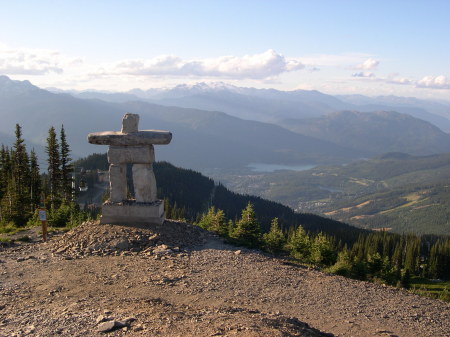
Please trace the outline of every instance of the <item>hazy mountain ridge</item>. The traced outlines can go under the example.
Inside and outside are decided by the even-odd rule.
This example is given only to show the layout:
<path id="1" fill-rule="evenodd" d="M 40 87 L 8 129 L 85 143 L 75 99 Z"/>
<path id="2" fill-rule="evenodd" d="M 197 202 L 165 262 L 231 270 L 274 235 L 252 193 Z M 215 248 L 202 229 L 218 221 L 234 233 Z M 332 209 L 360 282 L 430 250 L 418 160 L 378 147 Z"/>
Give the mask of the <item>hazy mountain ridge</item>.
<path id="1" fill-rule="evenodd" d="M 450 135 L 428 122 L 418 119 L 406 114 L 402 114 L 392 111 L 380 111 L 371 113 L 354 111 L 340 111 L 312 119 L 290 119 L 279 123 L 288 129 L 305 135 L 335 143 L 345 147 L 350 147 L 361 151 L 363 149 L 374 154 L 379 154 L 389 152 L 404 152 L 417 155 L 423 155 L 450 151 Z"/>
<path id="2" fill-rule="evenodd" d="M 379 96 L 371 97 L 360 95 L 337 95 L 336 97 L 340 99 L 345 102 L 358 105 L 380 104 L 385 105 L 399 107 L 413 107 L 422 108 L 432 113 L 446 118 L 450 118 L 450 101 L 444 101 L 420 99 L 413 97 L 401 97 L 392 95 L 386 96 Z"/>
<path id="3" fill-rule="evenodd" d="M 99 147 L 87 143 L 86 136 L 89 132 L 108 130 L 119 130 L 121 117 L 127 111 L 141 114 L 141 127 L 171 130 L 175 136 L 171 145 L 158 147 L 157 154 L 159 160 L 167 160 L 181 166 L 193 168 L 232 168 L 245 166 L 250 163 L 323 164 L 341 163 L 390 151 L 397 151 L 415 154 L 430 154 L 449 150 L 448 136 L 428 123 L 403 115 L 392 113 L 362 114 L 335 113 L 327 116 L 335 116 L 335 130 L 319 127 L 314 135 L 298 131 L 296 124 L 304 125 L 304 121 L 293 121 L 286 125 L 291 131 L 276 125 L 253 120 L 244 120 L 223 112 L 166 106 L 136 100 L 119 103 L 108 102 L 98 99 L 81 99 L 68 94 L 57 94 L 35 87 L 27 81 L 12 81 L 3 75 L 0 88 L 0 113 L 4 121 L 0 126 L 0 131 L 12 136 L 16 122 L 22 126 L 24 136 L 33 142 L 44 146 L 49 127 L 53 125 L 58 129 L 64 123 L 74 158 L 98 151 Z M 329 104 L 344 104 L 334 97 L 315 91 L 304 91 L 282 92 L 272 89 L 239 88 L 226 85 L 210 86 L 203 84 L 192 87 L 180 85 L 175 91 L 154 89 L 154 93 L 168 97 L 175 92 L 180 97 L 189 92 L 203 93 L 213 106 L 219 98 L 229 105 L 234 104 L 228 109 L 239 111 L 244 101 L 253 117 L 278 118 L 281 114 L 298 113 L 299 109 L 308 113 L 319 115 L 332 110 Z M 361 116 L 369 116 L 377 119 L 377 123 L 360 122 Z M 349 140 L 348 134 L 356 134 L 358 142 Z M 285 106 L 296 107 L 292 110 L 284 109 Z M 209 91 L 217 96 L 206 95 Z"/>
<path id="4" fill-rule="evenodd" d="M 273 125 L 252 121 L 245 121 L 222 113 L 162 106 L 143 102 L 113 103 L 95 99 L 80 99 L 67 94 L 55 94 L 38 88 L 26 82 L 11 81 L 5 76 L 0 91 L 5 91 L 4 88 L 19 87 L 17 95 L 4 95 L 0 97 L 0 113 L 3 122 L 0 126 L 0 132 L 12 135 L 16 122 L 22 126 L 24 136 L 34 142 L 44 145 L 51 124 L 58 129 L 64 123 L 69 143 L 74 157 L 86 155 L 93 152 L 101 151 L 99 147 L 87 143 L 86 137 L 89 132 L 112 130 L 120 130 L 120 121 L 125 112 L 141 113 L 141 128 L 167 129 L 173 132 L 174 136 L 171 146 L 158 146 L 157 155 L 158 160 L 167 160 L 181 166 L 194 168 L 203 167 L 230 167 L 243 166 L 256 161 L 290 163 L 301 162 L 308 163 L 343 162 L 362 155 L 336 145 L 300 135 Z"/>
<path id="5" fill-rule="evenodd" d="M 404 113 L 429 122 L 440 128 L 446 132 L 450 132 L 450 103 L 406 97 L 388 96 L 371 97 L 360 95 L 342 95 L 332 96 L 313 90 L 303 90 L 283 91 L 272 89 L 243 88 L 220 82 L 215 83 L 199 83 L 192 85 L 181 84 L 171 88 L 151 89 L 147 90 L 133 89 L 126 93 L 105 93 L 90 91 L 73 94 L 81 98 L 97 98 L 113 102 L 124 102 L 132 100 L 140 100 L 165 105 L 216 111 L 221 111 L 240 118 L 275 123 L 282 119 L 293 118 L 298 119 L 317 117 L 341 110 L 352 110 L 364 112 L 393 111 Z"/>
<path id="6" fill-rule="evenodd" d="M 450 132 L 450 102 L 443 102 L 431 100 L 424 100 L 413 97 L 383 96 L 371 97 L 359 95 L 338 95 L 337 97 L 345 102 L 350 103 L 355 105 L 355 109 L 363 112 L 378 111 L 382 110 L 389 111 L 393 110 L 400 113 L 405 113 L 417 118 L 425 120 L 437 126 L 447 133 Z"/>

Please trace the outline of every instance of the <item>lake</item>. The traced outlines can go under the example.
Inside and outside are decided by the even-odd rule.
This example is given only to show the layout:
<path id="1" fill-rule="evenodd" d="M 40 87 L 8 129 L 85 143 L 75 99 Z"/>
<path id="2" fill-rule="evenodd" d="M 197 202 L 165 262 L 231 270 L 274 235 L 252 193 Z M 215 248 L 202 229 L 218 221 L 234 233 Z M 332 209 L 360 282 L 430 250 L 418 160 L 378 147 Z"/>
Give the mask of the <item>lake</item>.
<path id="1" fill-rule="evenodd" d="M 262 173 L 267 173 L 274 172 L 280 170 L 302 171 L 308 170 L 313 168 L 317 166 L 317 165 L 308 164 L 296 165 L 289 165 L 275 164 L 255 163 L 251 163 L 246 166 L 252 170 L 252 171 Z"/>

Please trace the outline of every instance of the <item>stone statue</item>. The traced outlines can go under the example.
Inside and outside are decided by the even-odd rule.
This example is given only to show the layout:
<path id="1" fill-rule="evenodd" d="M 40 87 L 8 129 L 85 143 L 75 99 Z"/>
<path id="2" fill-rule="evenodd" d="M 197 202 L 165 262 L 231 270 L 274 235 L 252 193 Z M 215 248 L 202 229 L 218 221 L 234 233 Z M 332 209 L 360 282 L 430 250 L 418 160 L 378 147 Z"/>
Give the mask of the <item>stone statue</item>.
<path id="1" fill-rule="evenodd" d="M 156 181 L 153 170 L 153 163 L 155 159 L 153 144 L 169 144 L 173 136 L 169 131 L 153 130 L 138 130 L 139 115 L 126 113 L 123 118 L 121 131 L 111 131 L 91 133 L 87 136 L 89 143 L 101 145 L 109 145 L 108 154 L 110 185 L 110 199 L 102 207 L 101 223 L 121 223 L 125 222 L 160 223 L 164 222 L 164 205 L 162 200 L 157 200 L 156 191 Z M 128 164 L 132 164 L 132 171 L 135 200 L 127 200 L 127 181 L 126 176 Z"/>

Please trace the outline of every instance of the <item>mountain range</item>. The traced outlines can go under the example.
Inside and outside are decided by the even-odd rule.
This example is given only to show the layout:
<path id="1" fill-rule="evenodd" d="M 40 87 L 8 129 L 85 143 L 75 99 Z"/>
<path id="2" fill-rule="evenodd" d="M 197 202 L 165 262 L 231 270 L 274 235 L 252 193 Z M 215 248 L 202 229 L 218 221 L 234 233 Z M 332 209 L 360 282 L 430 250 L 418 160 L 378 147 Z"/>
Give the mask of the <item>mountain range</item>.
<path id="1" fill-rule="evenodd" d="M 32 144 L 44 145 L 50 125 L 56 126 L 57 131 L 63 123 L 74 157 L 81 156 L 95 152 L 105 152 L 107 148 L 102 148 L 87 143 L 86 136 L 90 132 L 120 129 L 122 116 L 125 112 L 139 113 L 141 117 L 141 127 L 148 128 L 166 129 L 172 131 L 174 135 L 171 145 L 158 147 L 156 156 L 160 160 L 167 160 L 181 166 L 192 168 L 211 167 L 229 167 L 244 166 L 251 162 L 288 163 L 320 163 L 348 161 L 365 154 L 355 153 L 338 145 L 295 133 L 275 125 L 254 121 L 244 120 L 222 113 L 175 107 L 169 107 L 143 102 L 112 103 L 96 99 L 80 99 L 68 94 L 57 94 L 36 87 L 27 81 L 13 81 L 4 76 L 0 78 L 0 115 L 2 119 L 0 126 L 0 132 L 12 136 L 17 122 L 22 126 L 24 136 Z M 0 143 L 10 144 L 11 139 L 0 138 Z"/>
<path id="2" fill-rule="evenodd" d="M 156 89 L 148 91 L 136 90 L 126 93 L 57 93 L 38 88 L 27 81 L 14 81 L 5 76 L 0 76 L 0 142 L 10 144 L 16 122 L 22 126 L 24 136 L 32 146 L 44 147 L 49 127 L 53 125 L 57 130 L 64 124 L 73 156 L 77 157 L 96 152 L 105 152 L 106 148 L 88 144 L 85 136 L 90 132 L 112 130 L 119 130 L 122 115 L 126 112 L 141 114 L 141 128 L 169 129 L 175 135 L 170 146 L 159 146 L 156 153 L 158 160 L 166 160 L 183 167 L 199 169 L 206 168 L 232 168 L 245 167 L 251 163 L 308 164 L 312 165 L 342 163 L 394 150 L 414 154 L 429 154 L 450 151 L 449 135 L 426 121 L 393 111 L 382 111 L 362 113 L 354 109 L 355 105 L 317 91 L 297 91 L 286 92 L 269 89 L 242 88 L 221 84 L 210 85 L 202 84 L 191 86 L 181 85 L 169 90 Z M 442 110 L 433 116 L 448 121 L 445 117 L 445 104 L 435 103 Z"/>
<path id="3" fill-rule="evenodd" d="M 193 85 L 179 85 L 169 89 L 151 89 L 147 90 L 135 89 L 125 93 L 109 93 L 90 91 L 70 93 L 81 98 L 96 98 L 113 102 L 122 102 L 140 100 L 163 105 L 183 107 L 214 111 L 221 111 L 240 118 L 275 123 L 285 119 L 299 119 L 319 117 L 337 111 L 346 110 L 364 112 L 393 111 L 410 115 L 429 122 L 446 132 L 450 132 L 450 102 L 441 102 L 430 100 L 423 100 L 412 97 L 385 96 L 371 97 L 360 95 L 346 95 L 332 96 L 313 90 L 282 91 L 271 89 L 242 88 L 220 82 L 211 84 L 199 83 Z"/>
<path id="4" fill-rule="evenodd" d="M 403 114 L 393 111 L 361 112 L 344 110 L 316 118 L 302 119 L 286 119 L 279 124 L 292 131 L 336 144 L 359 151 L 371 152 L 373 155 L 390 152 L 403 152 L 416 155 L 423 155 L 433 153 L 442 153 L 450 150 L 450 135 L 442 131 L 435 125 L 407 114 Z"/>

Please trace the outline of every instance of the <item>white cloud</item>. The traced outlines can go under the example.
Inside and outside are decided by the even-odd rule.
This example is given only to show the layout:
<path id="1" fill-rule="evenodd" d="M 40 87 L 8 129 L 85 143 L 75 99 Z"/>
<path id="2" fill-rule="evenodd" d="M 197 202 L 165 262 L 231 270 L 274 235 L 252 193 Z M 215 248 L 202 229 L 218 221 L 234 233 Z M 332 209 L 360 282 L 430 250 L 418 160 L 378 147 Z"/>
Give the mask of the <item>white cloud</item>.
<path id="1" fill-rule="evenodd" d="M 125 60 L 117 59 L 111 63 L 91 62 L 75 55 L 70 56 L 59 51 L 42 49 L 16 48 L 0 44 L 0 74 L 12 76 L 20 80 L 29 79 L 38 86 L 80 90 L 92 88 L 117 91 L 122 91 L 137 87 L 142 88 L 172 86 L 183 83 L 221 80 L 239 86 L 272 87 L 284 90 L 292 88 L 300 82 L 305 82 L 299 86 L 305 88 L 341 92 L 354 88 L 355 92 L 369 88 L 374 92 L 385 90 L 403 92 L 445 96 L 450 88 L 450 78 L 443 75 L 437 76 L 426 76 L 419 80 L 403 77 L 396 72 L 385 75 L 375 74 L 375 70 L 381 62 L 371 54 L 357 53 L 305 55 L 296 57 L 287 57 L 271 49 L 261 53 L 239 56 L 223 56 L 212 58 L 185 59 L 176 55 L 161 55 L 157 57 Z M 304 69 L 300 78 L 297 71 Z"/>
<path id="2" fill-rule="evenodd" d="M 183 60 L 179 57 L 171 55 L 166 55 L 160 56 L 150 59 L 141 59 L 125 60 L 103 68 L 94 74 L 94 76 L 103 75 L 162 76 L 179 76 L 202 77 L 214 77 L 236 79 L 265 79 L 278 76 L 283 73 L 299 70 L 305 67 L 300 60 L 292 58 L 287 58 L 273 50 L 267 50 L 266 52 L 259 54 L 239 56 L 224 56 L 212 59 Z"/>
<path id="3" fill-rule="evenodd" d="M 368 58 L 362 63 L 357 65 L 356 67 L 357 69 L 366 70 L 372 70 L 376 69 L 380 62 L 380 61 L 373 58 Z"/>
<path id="4" fill-rule="evenodd" d="M 371 72 L 357 72 L 359 73 L 354 73 L 353 72 L 352 77 L 369 78 L 374 78 L 375 76 L 375 74 Z"/>
<path id="5" fill-rule="evenodd" d="M 426 76 L 417 82 L 417 87 L 427 88 L 438 89 L 450 89 L 450 79 L 443 75 L 442 75 L 434 77 L 435 76 Z"/>
<path id="6" fill-rule="evenodd" d="M 61 74 L 63 71 L 63 64 L 67 62 L 72 62 L 74 61 L 65 57 L 56 51 L 35 49 L 14 49 L 0 44 L 0 73 L 8 75 L 43 75 L 51 73 Z"/>
<path id="7" fill-rule="evenodd" d="M 414 86 L 417 88 L 440 89 L 450 89 L 450 79 L 443 75 L 437 76 L 424 76 L 421 80 L 409 79 L 405 77 L 401 77 L 398 73 L 394 73 L 390 74 L 386 77 L 379 77 L 371 72 L 361 72 L 352 74 L 352 77 L 362 81 L 370 81 L 381 82 L 389 84 L 400 85 L 407 85 Z"/>

